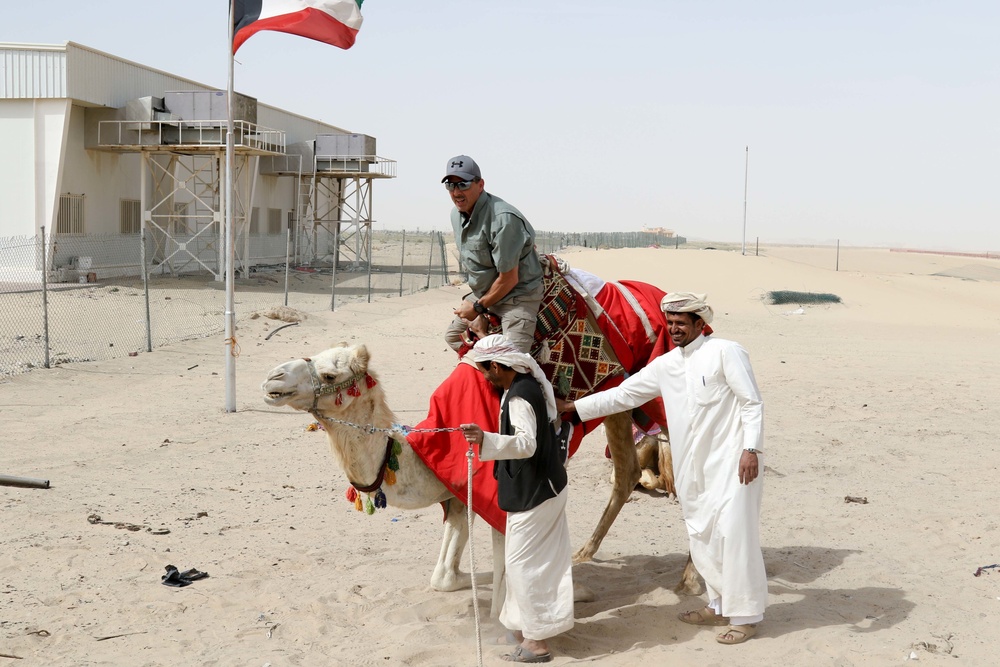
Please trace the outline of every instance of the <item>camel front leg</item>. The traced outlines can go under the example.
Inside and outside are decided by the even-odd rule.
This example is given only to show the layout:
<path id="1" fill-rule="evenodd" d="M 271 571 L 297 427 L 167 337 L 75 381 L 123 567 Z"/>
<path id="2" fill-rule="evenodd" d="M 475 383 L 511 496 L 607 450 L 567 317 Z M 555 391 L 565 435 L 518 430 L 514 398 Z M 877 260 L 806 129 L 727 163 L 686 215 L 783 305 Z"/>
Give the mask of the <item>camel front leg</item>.
<path id="1" fill-rule="evenodd" d="M 608 416 L 604 423 L 614 470 L 614 481 L 611 495 L 597 526 L 588 541 L 573 557 L 575 564 L 591 560 L 620 511 L 639 481 L 641 473 L 635 445 L 632 437 L 630 417 L 625 412 Z"/>
<path id="2" fill-rule="evenodd" d="M 459 570 L 460 560 L 468 541 L 469 535 L 467 519 L 466 506 L 453 498 L 443 502 L 446 511 L 443 539 L 440 554 L 431 579 L 431 587 L 439 591 L 453 591 L 470 587 L 471 583 L 470 575 Z"/>

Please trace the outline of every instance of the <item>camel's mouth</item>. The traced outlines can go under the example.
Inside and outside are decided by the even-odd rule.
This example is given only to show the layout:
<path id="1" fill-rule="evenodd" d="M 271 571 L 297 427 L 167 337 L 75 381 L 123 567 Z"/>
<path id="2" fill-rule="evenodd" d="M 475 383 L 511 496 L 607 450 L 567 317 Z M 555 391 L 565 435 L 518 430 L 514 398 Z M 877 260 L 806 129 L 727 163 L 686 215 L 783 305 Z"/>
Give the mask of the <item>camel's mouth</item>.
<path id="1" fill-rule="evenodd" d="M 262 388 L 265 394 L 265 402 L 269 404 L 282 403 L 286 402 L 290 399 L 295 396 L 297 392 L 293 390 L 284 390 L 277 388 L 270 391 L 266 384 Z"/>

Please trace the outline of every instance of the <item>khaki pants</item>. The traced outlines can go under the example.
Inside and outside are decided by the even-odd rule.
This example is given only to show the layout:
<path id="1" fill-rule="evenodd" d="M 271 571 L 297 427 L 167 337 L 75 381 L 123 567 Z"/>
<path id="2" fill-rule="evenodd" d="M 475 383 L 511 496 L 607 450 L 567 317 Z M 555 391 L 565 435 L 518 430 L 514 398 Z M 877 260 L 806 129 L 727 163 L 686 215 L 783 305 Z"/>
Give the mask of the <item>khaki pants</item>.
<path id="1" fill-rule="evenodd" d="M 541 285 L 537 291 L 531 294 L 506 300 L 490 308 L 501 320 L 503 334 L 521 351 L 529 354 L 534 341 L 534 334 L 543 291 Z M 455 317 L 446 330 L 445 337 L 446 342 L 453 350 L 458 351 L 462 345 L 462 337 L 468 325 L 462 318 Z M 473 302 L 478 298 L 470 293 L 464 300 Z"/>

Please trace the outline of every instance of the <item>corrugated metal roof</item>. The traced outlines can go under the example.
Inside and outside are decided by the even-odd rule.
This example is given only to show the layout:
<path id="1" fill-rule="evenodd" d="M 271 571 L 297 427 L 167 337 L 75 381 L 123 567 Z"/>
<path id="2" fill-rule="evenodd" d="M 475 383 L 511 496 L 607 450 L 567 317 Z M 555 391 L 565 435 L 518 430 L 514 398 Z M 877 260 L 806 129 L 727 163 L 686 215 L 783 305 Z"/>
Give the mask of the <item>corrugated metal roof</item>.
<path id="1" fill-rule="evenodd" d="M 0 43 L 0 62 L 3 69 L 0 79 L 0 99 L 66 98 L 66 53 L 64 47 L 45 45 Z"/>
<path id="2" fill-rule="evenodd" d="M 149 67 L 69 41 L 66 46 L 68 66 L 68 96 L 75 100 L 116 108 L 124 106 L 129 100 L 151 95 L 162 96 L 165 91 L 178 90 L 216 90 L 210 86 Z"/>
<path id="3" fill-rule="evenodd" d="M 73 42 L 60 45 L 0 42 L 0 62 L 3 68 L 0 79 L 0 99 L 71 99 L 78 104 L 122 108 L 131 100 L 148 96 L 161 96 L 168 91 L 203 90 L 219 90 L 214 87 L 149 67 Z M 313 139 L 316 134 L 344 132 L 348 130 L 269 105 L 258 102 L 261 124 L 286 130 L 288 141 L 293 142 Z"/>

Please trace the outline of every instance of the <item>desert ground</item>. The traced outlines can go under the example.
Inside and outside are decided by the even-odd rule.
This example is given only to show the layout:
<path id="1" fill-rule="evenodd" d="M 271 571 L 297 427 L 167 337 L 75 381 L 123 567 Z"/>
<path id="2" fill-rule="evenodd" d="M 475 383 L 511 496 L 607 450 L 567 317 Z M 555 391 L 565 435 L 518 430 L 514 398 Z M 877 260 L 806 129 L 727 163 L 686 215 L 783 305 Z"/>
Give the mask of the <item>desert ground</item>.
<path id="1" fill-rule="evenodd" d="M 329 307 L 329 296 L 293 304 L 308 316 L 295 327 L 265 316 L 242 320 L 237 332 L 236 413 L 225 412 L 225 342 L 221 335 L 167 345 L 137 356 L 33 370 L 0 383 L 0 474 L 48 480 L 51 488 L 0 487 L 0 665 L 452 666 L 478 664 L 474 603 L 481 609 L 482 664 L 500 666 L 497 622 L 489 617 L 490 534 L 485 522 L 478 522 L 462 566 L 483 576 L 477 591 L 438 592 L 428 586 L 442 532 L 440 507 L 358 513 L 343 495 L 348 485 L 321 431 L 310 431 L 311 416 L 264 405 L 260 385 L 270 368 L 341 342 L 364 343 L 400 423 L 415 424 L 425 416 L 429 395 L 457 362 L 441 337 L 463 288 L 449 285 L 410 295 Z M 733 249 L 568 250 L 561 255 L 571 264 L 606 278 L 648 281 L 668 291 L 705 291 L 716 312 L 715 335 L 740 341 L 749 351 L 765 402 L 765 491 L 761 531 L 771 601 L 757 637 L 739 646 L 719 645 L 712 630 L 682 624 L 676 614 L 704 603 L 672 592 L 686 558 L 686 539 L 677 502 L 656 493 L 635 491 L 593 561 L 574 566 L 574 578 L 593 592 L 593 600 L 576 604 L 576 627 L 551 641 L 555 664 L 747 666 L 996 665 L 1000 608 L 1000 568 L 978 569 L 1000 562 L 997 436 L 1000 426 L 1000 260 L 882 250 L 774 247 L 745 255 Z M 589 435 L 570 464 L 570 524 L 574 544 L 589 537 L 611 489 L 601 430 Z M 766 294 L 777 289 L 836 294 L 840 304 L 769 304 Z M 210 575 L 181 589 L 161 585 L 167 565 Z"/>

